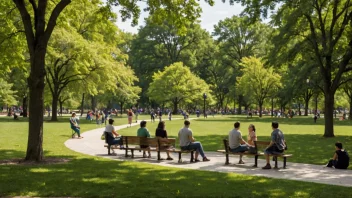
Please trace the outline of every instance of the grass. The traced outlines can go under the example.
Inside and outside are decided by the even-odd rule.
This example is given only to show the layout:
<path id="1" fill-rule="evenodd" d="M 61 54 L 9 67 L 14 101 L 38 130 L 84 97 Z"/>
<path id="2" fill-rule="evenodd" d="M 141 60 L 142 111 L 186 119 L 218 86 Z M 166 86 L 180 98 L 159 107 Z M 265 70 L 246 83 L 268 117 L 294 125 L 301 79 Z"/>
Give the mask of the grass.
<path id="1" fill-rule="evenodd" d="M 71 132 L 69 127 L 68 118 L 61 118 L 59 122 L 53 122 L 45 121 L 44 126 L 44 151 L 46 157 L 62 157 L 72 159 L 67 164 L 43 165 L 0 165 L 0 196 L 39 196 L 44 197 L 49 196 L 96 197 L 188 197 L 284 197 L 349 197 L 351 188 L 303 182 L 242 175 L 233 173 L 223 173 L 188 170 L 164 167 L 136 162 L 115 161 L 86 155 L 74 152 L 65 147 L 63 143 L 69 138 Z M 297 119 L 290 120 L 280 120 L 280 127 L 284 132 L 289 142 L 289 152 L 296 154 L 291 160 L 299 160 L 298 152 L 309 150 L 311 143 L 307 144 L 303 142 L 314 141 L 316 147 L 322 149 L 321 154 L 313 154 L 317 156 L 328 153 L 327 158 L 321 161 L 327 161 L 333 151 L 330 144 L 343 136 L 351 140 L 347 130 L 349 124 L 345 123 L 335 127 L 338 138 L 321 139 L 323 127 L 321 121 L 315 126 L 308 125 L 311 120 Z M 241 117 L 220 117 L 215 119 L 201 120 L 193 120 L 191 126 L 197 139 L 201 140 L 206 150 L 215 150 L 221 147 L 221 139 L 226 136 L 228 132 L 232 127 L 234 120 L 241 120 L 244 132 L 248 123 L 255 123 L 260 139 L 268 138 L 270 133 L 270 118 L 247 120 Z M 14 121 L 6 117 L 0 117 L 0 159 L 21 158 L 25 156 L 28 124 L 25 119 Z M 175 120 L 166 124 L 168 132 L 172 137 L 177 134 L 178 129 L 182 127 L 182 120 Z M 95 124 L 81 119 L 82 131 L 96 128 Z M 125 135 L 135 135 L 137 126 L 119 131 Z M 127 118 L 115 118 L 116 125 L 127 123 Z M 148 123 L 147 127 L 152 132 L 156 127 L 156 123 Z M 312 163 L 320 163 L 321 158 L 312 159 Z M 299 144 L 300 148 L 293 148 Z M 142 119 L 148 119 L 147 115 Z"/>

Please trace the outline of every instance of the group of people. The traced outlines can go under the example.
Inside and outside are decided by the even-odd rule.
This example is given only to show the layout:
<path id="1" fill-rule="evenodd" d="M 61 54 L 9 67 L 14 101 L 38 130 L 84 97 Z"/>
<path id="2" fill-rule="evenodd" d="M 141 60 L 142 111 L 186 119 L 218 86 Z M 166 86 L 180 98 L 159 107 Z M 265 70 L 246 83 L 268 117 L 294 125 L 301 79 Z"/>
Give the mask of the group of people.
<path id="1" fill-rule="evenodd" d="M 242 134 L 240 130 L 241 124 L 240 122 L 235 122 L 234 127 L 229 133 L 228 137 L 229 143 L 229 151 L 237 153 L 242 153 L 247 151 L 250 153 L 256 153 L 254 141 L 257 141 L 256 129 L 253 123 L 249 125 L 248 129 L 247 142 L 242 138 Z M 202 144 L 194 139 L 193 132 L 190 127 L 190 121 L 185 119 L 184 126 L 179 130 L 178 135 L 179 145 L 182 151 L 191 150 L 196 150 L 194 160 L 199 163 L 199 154 L 204 162 L 210 161 L 210 159 L 206 157 Z M 270 144 L 265 148 L 264 153 L 266 160 L 266 164 L 262 169 L 271 169 L 270 159 L 270 155 L 281 154 L 287 149 L 287 147 L 283 132 L 279 128 L 279 122 L 271 122 L 272 131 Z M 343 148 L 342 143 L 338 142 L 334 144 L 336 150 L 332 160 L 328 161 L 327 167 L 333 167 L 337 169 L 347 169 L 349 165 L 349 155 Z M 105 129 L 105 133 L 107 133 L 107 142 L 111 145 L 119 145 L 123 148 L 123 143 L 121 138 L 114 138 L 120 136 L 115 129 L 113 125 L 114 121 L 113 119 L 109 119 L 109 123 Z M 155 131 L 155 137 L 168 139 L 165 122 L 164 121 L 160 121 Z M 144 121 L 140 121 L 140 127 L 137 131 L 137 137 L 151 137 L 149 130 L 146 127 L 148 122 Z M 84 138 L 80 136 L 80 129 L 78 125 L 75 113 L 73 113 L 70 119 L 71 127 L 78 135 L 78 138 Z M 143 157 L 151 157 L 150 151 L 148 151 L 148 156 L 144 150 L 143 153 Z M 169 152 L 167 152 L 167 160 L 173 160 Z M 239 164 L 243 164 L 242 155 L 240 155 Z M 140 145 L 141 148 L 149 148 L 145 145 Z"/>

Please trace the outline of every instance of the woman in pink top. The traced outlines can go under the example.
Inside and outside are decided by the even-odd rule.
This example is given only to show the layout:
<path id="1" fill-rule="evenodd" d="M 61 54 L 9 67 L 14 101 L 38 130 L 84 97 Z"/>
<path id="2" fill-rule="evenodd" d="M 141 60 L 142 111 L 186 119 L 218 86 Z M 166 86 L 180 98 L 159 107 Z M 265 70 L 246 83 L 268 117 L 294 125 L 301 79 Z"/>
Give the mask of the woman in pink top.
<path id="1" fill-rule="evenodd" d="M 252 124 L 250 124 L 248 128 L 248 132 L 247 141 L 250 146 L 249 148 L 249 152 L 252 153 L 256 153 L 254 141 L 257 141 L 256 130 L 254 125 Z"/>

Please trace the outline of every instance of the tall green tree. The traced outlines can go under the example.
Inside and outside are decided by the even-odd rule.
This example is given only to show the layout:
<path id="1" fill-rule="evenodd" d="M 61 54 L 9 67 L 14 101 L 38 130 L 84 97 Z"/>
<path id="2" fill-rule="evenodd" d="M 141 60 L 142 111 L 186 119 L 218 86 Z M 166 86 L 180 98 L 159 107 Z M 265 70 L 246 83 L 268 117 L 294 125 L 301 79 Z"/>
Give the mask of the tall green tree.
<path id="1" fill-rule="evenodd" d="M 248 57 L 250 58 L 244 57 L 241 64 L 243 68 L 241 69 L 243 73 L 243 77 L 238 77 L 238 87 L 240 87 L 240 91 L 245 95 L 253 97 L 256 101 L 259 106 L 259 117 L 263 116 L 262 115 L 262 111 L 264 102 L 268 97 L 270 97 L 273 92 L 276 92 L 276 89 L 280 87 L 280 80 L 281 76 L 274 72 L 272 67 L 267 68 L 266 69 L 260 59 L 253 57 Z"/>
<path id="2" fill-rule="evenodd" d="M 20 14 L 25 33 L 30 60 L 30 71 L 28 80 L 30 101 L 29 108 L 31 115 L 29 119 L 29 132 L 26 156 L 25 160 L 40 161 L 43 159 L 43 150 L 42 146 L 43 138 L 43 125 L 44 96 L 45 59 L 48 43 L 54 29 L 57 23 L 57 20 L 61 13 L 71 2 L 71 0 L 61 0 L 56 2 L 45 0 L 12 0 Z M 199 17 L 201 10 L 196 0 L 184 2 L 180 1 L 171 2 L 167 1 L 152 0 L 147 2 L 149 7 L 148 8 L 149 13 L 155 15 L 154 20 L 159 21 L 163 20 L 175 21 L 181 32 L 185 29 L 185 25 L 196 20 Z M 113 4 L 122 6 L 121 14 L 123 19 L 130 18 L 132 13 L 134 18 L 133 21 L 136 24 L 141 9 L 136 5 L 136 1 L 116 0 L 108 0 L 109 5 Z M 212 0 L 205 0 L 212 5 Z M 13 7 L 10 5 L 7 11 Z"/>
<path id="3" fill-rule="evenodd" d="M 276 39 L 282 44 L 276 46 L 279 48 L 292 39 L 302 35 L 305 39 L 296 44 L 301 45 L 307 43 L 314 52 L 313 59 L 317 62 L 316 66 L 320 71 L 323 83 L 324 101 L 325 126 L 324 137 L 334 137 L 334 122 L 333 118 L 334 102 L 334 97 L 337 89 L 347 81 L 343 80 L 347 72 L 352 70 L 351 64 L 352 56 L 352 33 L 351 29 L 352 15 L 352 2 L 349 0 L 342 0 L 338 1 L 332 0 L 320 1 L 322 0 L 300 1 L 295 1 L 283 0 L 277 1 L 255 0 L 250 1 L 242 0 L 234 0 L 248 5 L 246 10 L 252 17 L 257 18 L 263 13 L 267 14 L 270 9 L 274 9 L 276 4 L 280 2 L 281 6 L 274 18 L 277 26 L 279 27 L 280 33 Z"/>
<path id="4" fill-rule="evenodd" d="M 153 77 L 153 81 L 150 86 L 148 90 L 148 94 L 151 99 L 161 103 L 166 102 L 171 102 L 173 105 L 173 113 L 177 113 L 178 109 L 179 102 L 189 102 L 193 100 L 202 99 L 203 97 L 203 93 L 210 93 L 209 88 L 205 81 L 196 76 L 192 73 L 188 67 L 184 66 L 182 62 L 177 62 L 167 67 L 162 71 L 154 73 Z"/>

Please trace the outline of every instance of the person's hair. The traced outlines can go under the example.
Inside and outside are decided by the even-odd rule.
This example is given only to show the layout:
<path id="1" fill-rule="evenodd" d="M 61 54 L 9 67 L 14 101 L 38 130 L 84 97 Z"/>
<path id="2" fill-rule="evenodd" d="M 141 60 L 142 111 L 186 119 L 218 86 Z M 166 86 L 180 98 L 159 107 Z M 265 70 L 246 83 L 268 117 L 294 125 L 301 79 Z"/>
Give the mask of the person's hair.
<path id="1" fill-rule="evenodd" d="M 166 122 L 162 121 L 158 123 L 158 127 L 157 128 L 163 129 L 165 125 L 165 123 Z"/>
<path id="2" fill-rule="evenodd" d="M 74 113 L 73 111 L 72 116 L 76 115 L 75 111 Z"/>
<path id="3" fill-rule="evenodd" d="M 338 142 L 336 142 L 335 145 L 337 148 L 342 149 L 343 148 L 342 143 Z"/>
<path id="4" fill-rule="evenodd" d="M 279 127 L 279 123 L 275 121 L 272 122 L 272 127 L 276 129 Z"/>
<path id="5" fill-rule="evenodd" d="M 256 129 L 254 125 L 252 124 L 251 124 L 248 126 L 252 128 L 255 133 L 256 131 Z"/>
<path id="6" fill-rule="evenodd" d="M 234 126 L 235 128 L 239 128 L 240 126 L 240 122 L 238 121 L 234 123 Z"/>
<path id="7" fill-rule="evenodd" d="M 110 119 L 108 120 L 109 124 L 113 124 L 114 120 L 112 119 Z"/>
<path id="8" fill-rule="evenodd" d="M 142 122 L 141 120 L 140 127 L 146 127 L 146 124 L 147 122 L 143 120 Z"/>
<path id="9" fill-rule="evenodd" d="M 189 126 L 190 125 L 190 121 L 186 120 L 184 121 L 184 125 Z"/>

